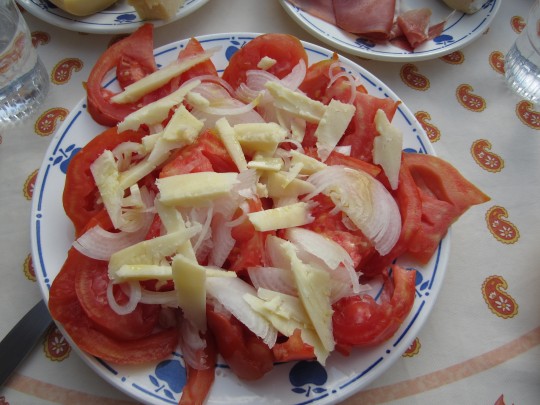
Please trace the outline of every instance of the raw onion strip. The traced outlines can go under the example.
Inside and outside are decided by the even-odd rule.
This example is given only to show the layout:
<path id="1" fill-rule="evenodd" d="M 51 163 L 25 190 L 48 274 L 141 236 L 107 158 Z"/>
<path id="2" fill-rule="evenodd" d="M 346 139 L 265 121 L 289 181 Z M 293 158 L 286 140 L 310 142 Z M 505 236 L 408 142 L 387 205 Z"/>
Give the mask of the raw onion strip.
<path id="1" fill-rule="evenodd" d="M 120 315 L 126 315 L 134 311 L 136 307 L 140 301 L 141 297 L 141 289 L 139 281 L 129 281 L 125 283 L 129 288 L 127 294 L 129 298 L 128 302 L 124 305 L 118 304 L 114 296 L 113 288 L 117 283 L 110 281 L 107 286 L 107 297 L 109 305 L 114 312 Z"/>

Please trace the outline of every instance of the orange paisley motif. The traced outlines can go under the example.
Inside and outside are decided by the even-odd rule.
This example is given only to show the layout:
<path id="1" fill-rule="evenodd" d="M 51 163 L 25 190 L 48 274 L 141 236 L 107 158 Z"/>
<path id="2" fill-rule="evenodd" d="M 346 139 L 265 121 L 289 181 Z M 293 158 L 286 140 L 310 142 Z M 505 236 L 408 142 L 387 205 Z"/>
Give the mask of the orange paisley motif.
<path id="1" fill-rule="evenodd" d="M 66 58 L 57 63 L 52 70 L 51 75 L 51 80 L 53 83 L 58 85 L 65 84 L 70 80 L 73 71 L 79 72 L 83 67 L 83 60 L 76 58 Z"/>
<path id="2" fill-rule="evenodd" d="M 506 281 L 502 276 L 492 275 L 485 280 L 482 286 L 482 294 L 490 310 L 499 317 L 506 319 L 514 317 L 518 312 L 518 305 L 514 299 L 506 292 L 508 285 Z"/>
<path id="3" fill-rule="evenodd" d="M 514 31 L 518 34 L 522 32 L 526 25 L 526 23 L 525 19 L 521 16 L 513 16 L 510 21 L 511 26 Z"/>
<path id="4" fill-rule="evenodd" d="M 498 155 L 492 152 L 491 151 L 492 144 L 487 140 L 483 139 L 478 140 L 474 141 L 471 147 L 471 153 L 475 161 L 484 169 L 488 171 L 493 173 L 501 171 L 504 166 L 504 162 L 502 158 Z"/>
<path id="5" fill-rule="evenodd" d="M 71 352 L 71 348 L 69 344 L 59 330 L 55 325 L 52 325 L 46 335 L 43 345 L 44 350 L 46 357 L 53 361 L 61 361 L 67 358 Z"/>
<path id="6" fill-rule="evenodd" d="M 437 142 L 440 138 L 440 130 L 434 125 L 428 122 L 431 118 L 430 114 L 424 111 L 419 111 L 415 113 L 416 120 L 418 120 L 426 133 L 428 137 L 431 142 Z"/>
<path id="7" fill-rule="evenodd" d="M 420 350 L 421 346 L 418 336 L 415 339 L 403 354 L 402 357 L 412 357 L 418 354 Z"/>
<path id="8" fill-rule="evenodd" d="M 489 59 L 489 63 L 493 70 L 500 74 L 504 74 L 505 72 L 504 63 L 504 59 L 505 57 L 503 53 L 499 51 L 494 51 L 490 54 Z"/>
<path id="9" fill-rule="evenodd" d="M 486 221 L 491 234 L 499 241 L 505 244 L 512 244 L 517 242 L 520 236 L 519 231 L 513 223 L 507 220 L 508 216 L 508 213 L 506 209 L 500 206 L 492 206 L 486 214 Z"/>
<path id="10" fill-rule="evenodd" d="M 504 396 L 502 393 L 500 396 L 494 404 L 495 405 L 506 405 L 505 401 L 504 400 Z M 514 405 L 513 403 L 512 405 Z"/>
<path id="11" fill-rule="evenodd" d="M 451 64 L 457 65 L 463 63 L 465 59 L 465 57 L 462 51 L 455 51 L 451 53 L 441 57 L 440 59 L 445 62 Z"/>
<path id="12" fill-rule="evenodd" d="M 486 103 L 485 99 L 480 96 L 473 93 L 473 88 L 468 84 L 462 84 L 457 87 L 456 92 L 456 96 L 458 101 L 462 106 L 471 111 L 475 112 L 479 112 L 483 111 L 486 107 Z"/>
<path id="13" fill-rule="evenodd" d="M 418 73 L 418 67 L 412 64 L 406 64 L 402 66 L 400 71 L 400 75 L 403 82 L 408 86 L 416 90 L 422 91 L 426 91 L 430 86 L 430 82 L 428 78 L 422 74 Z"/>
<path id="14" fill-rule="evenodd" d="M 38 171 L 37 169 L 29 175 L 24 183 L 23 192 L 24 195 L 27 200 L 31 200 L 33 195 L 34 188 L 36 179 L 37 177 Z"/>
<path id="15" fill-rule="evenodd" d="M 540 112 L 534 110 L 534 104 L 528 101 L 524 100 L 516 104 L 516 113 L 519 119 L 526 125 L 531 128 L 536 130 L 540 130 Z"/>
<path id="16" fill-rule="evenodd" d="M 31 38 L 33 46 L 36 47 L 40 45 L 44 45 L 49 43 L 50 41 L 50 36 L 48 33 L 41 31 L 35 31 L 31 33 Z"/>
<path id="17" fill-rule="evenodd" d="M 35 268 L 34 268 L 31 254 L 28 254 L 24 262 L 23 269 L 25 275 L 28 280 L 36 282 Z"/>
<path id="18" fill-rule="evenodd" d="M 69 113 L 68 109 L 57 107 L 48 110 L 41 114 L 37 120 L 34 127 L 36 133 L 41 136 L 49 136 L 55 132 L 58 121 L 63 121 Z"/>

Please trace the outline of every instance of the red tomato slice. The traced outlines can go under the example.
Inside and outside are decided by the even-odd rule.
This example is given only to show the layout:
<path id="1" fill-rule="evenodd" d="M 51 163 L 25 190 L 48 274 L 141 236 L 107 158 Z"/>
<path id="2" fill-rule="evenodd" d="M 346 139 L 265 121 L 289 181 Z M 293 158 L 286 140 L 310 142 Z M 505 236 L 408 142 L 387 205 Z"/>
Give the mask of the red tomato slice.
<path id="1" fill-rule="evenodd" d="M 214 76 L 218 76 L 217 70 L 214 64 L 210 59 L 206 61 L 198 64 L 182 74 L 180 76 L 178 79 L 178 84 L 182 84 L 190 79 L 195 77 L 209 75 Z M 198 40 L 192 37 L 186 46 L 179 54 L 178 58 L 179 60 L 184 59 L 204 53 L 204 49 Z"/>
<path id="2" fill-rule="evenodd" d="M 294 67 L 302 60 L 307 64 L 308 60 L 307 54 L 299 39 L 291 35 L 275 33 L 271 33 L 258 36 L 246 44 L 231 57 L 228 65 L 224 71 L 222 77 L 225 80 L 235 89 L 242 83 L 246 82 L 246 71 L 259 68 L 257 66 L 261 59 L 266 56 L 275 60 L 275 64 L 266 71 L 281 79 L 291 72 Z"/>
<path id="3" fill-rule="evenodd" d="M 69 163 L 66 175 L 66 181 L 63 196 L 63 203 L 64 209 L 67 215 L 74 224 L 76 236 L 80 236 L 89 220 L 101 211 L 103 207 L 102 203 L 97 203 L 98 197 L 98 191 L 92 175 L 90 171 L 90 166 L 101 153 L 105 150 L 111 150 L 121 143 L 129 141 L 140 142 L 142 138 L 145 134 L 143 132 L 127 131 L 118 134 L 116 127 L 108 129 L 93 139 L 74 156 Z"/>
<path id="4" fill-rule="evenodd" d="M 301 338 L 301 333 L 299 329 L 296 329 L 293 334 L 283 343 L 276 343 L 272 349 L 275 360 L 279 362 L 284 362 L 315 359 L 315 355 L 313 347 L 303 342 Z"/>
<path id="5" fill-rule="evenodd" d="M 180 397 L 179 405 L 202 405 L 207 397 L 215 379 L 215 369 L 217 357 L 217 352 L 215 342 L 211 334 L 207 333 L 205 339 L 207 344 L 205 350 L 200 354 L 205 356 L 205 360 L 208 368 L 201 370 L 195 369 L 188 364 L 186 364 L 187 374 L 187 382 L 183 389 L 181 399 Z"/>
<path id="6" fill-rule="evenodd" d="M 81 254 L 78 261 L 72 264 L 78 267 L 74 282 L 79 302 L 85 312 L 98 328 L 109 336 L 122 340 L 129 340 L 138 339 L 149 335 L 157 324 L 160 310 L 159 305 L 151 305 L 139 304 L 134 311 L 126 315 L 119 315 L 111 309 L 107 297 L 107 286 L 109 282 L 107 262 L 91 259 Z M 122 292 L 119 286 L 115 286 L 114 291 L 115 299 L 121 305 L 127 302 L 127 297 Z"/>
<path id="7" fill-rule="evenodd" d="M 113 103 L 109 100 L 113 93 L 102 87 L 106 75 L 112 70 L 120 66 L 118 72 L 122 78 L 120 83 L 129 83 L 142 75 L 146 75 L 157 70 L 153 52 L 153 24 L 145 24 L 129 36 L 111 45 L 100 57 L 91 70 L 86 86 L 87 90 L 88 110 L 94 120 L 100 124 L 107 126 L 112 126 L 123 120 L 123 118 L 140 107 L 140 103 L 119 104 Z"/>
<path id="8" fill-rule="evenodd" d="M 382 298 L 382 302 L 378 304 L 372 297 L 366 294 L 343 298 L 334 304 L 333 328 L 336 344 L 342 347 L 368 346 L 377 344 L 389 339 L 395 333 L 410 311 L 413 305 L 415 296 L 415 281 L 416 275 L 414 270 L 408 271 L 396 265 L 392 265 L 393 284 Z M 391 283 L 387 280 L 385 286 Z"/>
<path id="9" fill-rule="evenodd" d="M 170 328 L 139 339 L 124 341 L 111 337 L 99 330 L 96 325 L 86 314 L 78 300 L 75 284 L 75 280 L 82 255 L 73 248 L 71 248 L 62 269 L 53 282 L 49 292 L 49 307 L 52 317 L 61 324 L 69 335 L 80 349 L 104 360 L 119 364 L 138 364 L 161 360 L 169 356 L 176 347 L 178 342 L 178 333 L 177 328 Z"/>
<path id="10" fill-rule="evenodd" d="M 261 378 L 273 368 L 273 357 L 271 349 L 259 338 L 255 335 L 233 316 L 228 316 L 222 313 L 216 312 L 210 308 L 207 311 L 208 326 L 216 341 L 218 351 L 230 367 L 235 375 L 244 380 L 256 380 Z"/>

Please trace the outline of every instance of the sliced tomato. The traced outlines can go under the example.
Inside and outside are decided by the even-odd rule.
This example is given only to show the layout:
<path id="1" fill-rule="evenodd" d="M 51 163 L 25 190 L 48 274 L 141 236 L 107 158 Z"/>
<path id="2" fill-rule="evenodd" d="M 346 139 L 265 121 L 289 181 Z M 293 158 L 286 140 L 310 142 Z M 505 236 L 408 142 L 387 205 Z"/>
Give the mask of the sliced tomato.
<path id="1" fill-rule="evenodd" d="M 200 76 L 210 75 L 211 76 L 218 76 L 217 70 L 213 62 L 209 59 L 210 60 L 205 61 L 194 66 L 186 72 L 182 73 L 178 79 L 178 83 L 181 84 L 192 78 Z M 198 40 L 194 38 L 191 38 L 184 49 L 179 53 L 178 60 L 184 59 L 204 53 L 204 49 Z"/>
<path id="2" fill-rule="evenodd" d="M 210 160 L 203 154 L 198 145 L 191 145 L 181 150 L 171 159 L 165 165 L 160 172 L 159 176 L 160 178 L 189 173 L 214 171 Z"/>
<path id="3" fill-rule="evenodd" d="M 291 35 L 278 33 L 271 33 L 258 36 L 246 44 L 232 55 L 228 65 L 224 71 L 222 77 L 235 89 L 242 83 L 246 82 L 246 71 L 259 68 L 257 66 L 263 57 L 268 57 L 273 59 L 277 62 L 266 71 L 281 79 L 291 72 L 294 67 L 302 60 L 308 65 L 308 59 L 307 54 L 299 39 Z"/>
<path id="4" fill-rule="evenodd" d="M 354 102 L 356 110 L 351 122 L 344 135 L 339 142 L 340 146 L 351 145 L 351 156 L 368 162 L 372 162 L 372 158 L 374 139 L 378 133 L 375 127 L 374 119 L 377 111 L 381 109 L 385 112 L 389 120 L 391 121 L 399 103 L 389 98 L 380 98 L 357 90 Z"/>
<path id="5" fill-rule="evenodd" d="M 247 216 L 246 216 L 245 220 L 231 229 L 231 236 L 235 239 L 237 243 L 244 243 L 250 240 L 257 232 L 253 225 Z M 247 199 L 248 207 L 248 212 L 255 212 L 263 210 L 261 199 Z M 237 219 L 245 213 L 240 208 L 233 216 L 232 221 Z"/>
<path id="6" fill-rule="evenodd" d="M 315 355 L 313 347 L 303 342 L 301 338 L 301 333 L 299 329 L 296 329 L 292 335 L 283 343 L 276 343 L 272 349 L 275 360 L 279 362 L 284 362 L 315 359 Z"/>
<path id="7" fill-rule="evenodd" d="M 144 24 L 132 34 L 110 46 L 100 57 L 91 70 L 86 86 L 87 90 L 88 110 L 93 119 L 100 124 L 107 126 L 114 126 L 126 116 L 140 107 L 140 103 L 117 104 L 110 101 L 113 93 L 103 87 L 105 77 L 110 71 L 118 68 L 117 73 L 121 75 L 120 84 L 126 84 L 157 70 L 153 52 L 153 24 Z"/>
<path id="8" fill-rule="evenodd" d="M 63 196 L 63 204 L 65 212 L 75 226 L 75 230 L 76 236 L 80 236 L 88 221 L 101 211 L 103 207 L 102 203 L 98 203 L 99 199 L 98 190 L 89 167 L 104 150 L 111 150 L 121 143 L 131 141 L 136 142 L 140 142 L 145 133 L 141 131 L 125 131 L 119 134 L 115 126 L 108 129 L 93 139 L 76 154 L 72 158 L 68 166 L 64 191 Z"/>
<path id="9" fill-rule="evenodd" d="M 75 283 L 76 278 L 82 258 L 80 253 L 73 248 L 70 248 L 67 258 L 61 270 L 53 282 L 49 291 L 49 307 L 52 317 L 61 324 L 78 347 L 88 353 L 104 360 L 119 364 L 140 364 L 160 360 L 170 355 L 178 343 L 178 332 L 176 327 L 154 333 L 142 338 L 131 340 L 121 340 L 110 336 L 102 331 L 87 315 L 78 299 Z"/>
<path id="10" fill-rule="evenodd" d="M 108 335 L 123 340 L 131 340 L 141 338 L 149 335 L 157 324 L 160 310 L 159 305 L 151 305 L 139 304 L 134 311 L 126 315 L 119 315 L 111 309 L 107 296 L 107 288 L 109 281 L 107 262 L 95 260 L 80 254 L 75 264 L 77 270 L 74 281 L 78 299 L 85 312 L 98 328 Z M 119 305 L 125 304 L 128 299 L 119 286 L 114 286 L 114 296 Z"/>
<path id="11" fill-rule="evenodd" d="M 416 272 L 412 270 L 406 270 L 394 264 L 392 270 L 393 283 L 388 279 L 385 284 L 386 293 L 382 295 L 381 303 L 377 303 L 372 297 L 366 294 L 343 298 L 334 304 L 333 325 L 334 338 L 340 347 L 368 346 L 377 344 L 389 339 L 396 332 L 407 316 L 412 308 L 415 296 L 415 286 Z"/>
<path id="12" fill-rule="evenodd" d="M 273 368 L 273 355 L 271 349 L 259 338 L 254 334 L 244 325 L 234 317 L 217 312 L 208 307 L 207 314 L 208 326 L 216 341 L 218 351 L 227 363 L 236 376 L 244 380 L 257 380 L 261 378 Z"/>
<path id="13" fill-rule="evenodd" d="M 332 59 L 327 59 L 311 64 L 307 69 L 305 78 L 299 87 L 299 89 L 312 99 L 320 101 L 324 99 L 330 82 L 330 69 L 338 60 L 338 55 L 334 53 Z"/>
<path id="14" fill-rule="evenodd" d="M 368 261 L 364 263 L 361 270 L 367 277 L 380 275 L 396 258 L 406 252 L 412 246 L 416 244 L 411 241 L 419 232 L 422 214 L 422 204 L 419 191 L 410 172 L 408 167 L 403 158 L 399 175 L 398 188 L 393 193 L 399 208 L 401 217 L 401 232 L 398 240 L 390 252 L 382 257 L 377 251 L 372 255 Z M 382 175 L 378 178 L 390 189 L 387 178 Z"/>
<path id="15" fill-rule="evenodd" d="M 187 381 L 182 391 L 182 394 L 178 405 L 202 405 L 207 397 L 215 379 L 215 371 L 217 356 L 216 344 L 212 335 L 208 333 L 204 338 L 206 342 L 206 347 L 200 354 L 205 357 L 205 363 L 208 367 L 206 369 L 200 370 L 194 368 L 188 364 L 186 364 L 187 376 Z"/>

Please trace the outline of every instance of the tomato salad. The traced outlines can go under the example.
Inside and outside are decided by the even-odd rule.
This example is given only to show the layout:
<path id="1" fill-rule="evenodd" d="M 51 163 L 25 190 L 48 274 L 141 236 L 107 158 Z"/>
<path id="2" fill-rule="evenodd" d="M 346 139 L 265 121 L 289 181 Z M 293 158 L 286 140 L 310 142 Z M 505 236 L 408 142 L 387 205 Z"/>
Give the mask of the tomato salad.
<path id="1" fill-rule="evenodd" d="M 171 65 L 158 70 L 154 59 L 152 25 L 146 25 L 108 48 L 95 65 L 87 82 L 88 110 L 97 123 L 110 127 L 90 141 L 69 163 L 63 197 L 64 210 L 74 224 L 76 237 L 64 265 L 50 288 L 49 309 L 80 349 L 111 363 L 138 364 L 162 360 L 180 346 L 188 374 L 180 404 L 203 403 L 213 383 L 216 362 L 219 354 L 240 379 L 259 380 L 278 362 L 316 358 L 322 365 L 334 351 L 350 356 L 352 348 L 375 345 L 391 338 L 412 309 L 415 297 L 415 272 L 392 263 L 405 252 L 423 264 L 429 260 L 452 223 L 470 207 L 490 199 L 448 163 L 432 155 L 403 153 L 400 132 L 390 124 L 399 102 L 370 95 L 340 63 L 336 57 L 309 65 L 306 52 L 298 38 L 282 34 L 264 34 L 252 40 L 235 53 L 220 77 L 212 61 L 212 52 L 192 38 Z M 102 86 L 106 74 L 115 69 L 121 91 L 115 94 Z M 384 280 L 384 287 L 377 303 L 370 294 L 369 281 Z"/>

